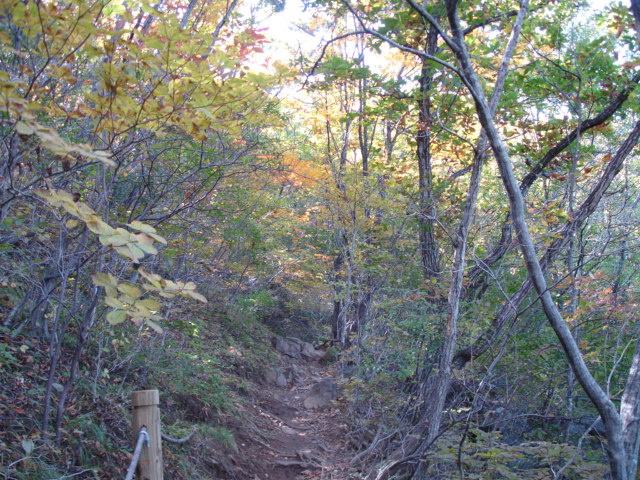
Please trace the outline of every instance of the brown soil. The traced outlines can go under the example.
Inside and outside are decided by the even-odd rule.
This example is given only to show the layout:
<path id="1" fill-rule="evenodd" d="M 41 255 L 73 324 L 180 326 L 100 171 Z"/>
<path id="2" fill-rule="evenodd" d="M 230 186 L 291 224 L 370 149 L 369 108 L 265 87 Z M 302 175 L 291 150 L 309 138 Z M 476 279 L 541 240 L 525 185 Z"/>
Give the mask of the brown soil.
<path id="1" fill-rule="evenodd" d="M 284 367 L 295 362 L 304 372 L 304 383 L 280 387 L 265 384 L 258 387 L 259 396 L 254 404 L 247 406 L 248 421 L 253 427 L 238 434 L 238 463 L 247 480 L 282 480 L 305 479 L 340 480 L 360 478 L 349 465 L 352 454 L 347 444 L 343 413 L 335 403 L 319 409 L 309 410 L 304 407 L 303 402 L 311 387 L 322 379 L 334 377 L 332 369 L 316 363 L 282 357 Z"/>

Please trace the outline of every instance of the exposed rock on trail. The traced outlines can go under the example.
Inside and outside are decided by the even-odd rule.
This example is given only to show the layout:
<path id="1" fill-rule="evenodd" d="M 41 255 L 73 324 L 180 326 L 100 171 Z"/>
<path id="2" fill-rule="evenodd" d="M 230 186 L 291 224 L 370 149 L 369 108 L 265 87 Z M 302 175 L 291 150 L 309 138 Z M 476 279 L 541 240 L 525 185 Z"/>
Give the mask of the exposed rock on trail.
<path id="1" fill-rule="evenodd" d="M 323 359 L 326 352 L 322 350 L 318 350 L 311 344 L 292 337 L 276 337 L 278 336 L 272 338 L 272 344 L 279 353 L 283 354 L 295 359 L 303 358 L 310 361 Z"/>
<path id="2" fill-rule="evenodd" d="M 332 379 L 327 379 L 313 385 L 308 396 L 304 400 L 303 405 L 308 409 L 320 408 L 329 404 L 333 399 L 337 398 L 337 387 Z"/>
<path id="3" fill-rule="evenodd" d="M 337 398 L 338 388 L 331 369 L 319 363 L 325 352 L 316 349 L 310 344 L 295 338 L 274 337 L 271 344 L 280 354 L 280 365 L 272 367 L 265 373 L 264 386 L 256 405 L 249 407 L 255 415 L 252 421 L 256 427 L 256 435 L 239 439 L 239 455 L 244 458 L 242 470 L 251 475 L 244 477 L 253 480 L 334 479 L 344 480 L 358 477 L 349 472 L 348 463 L 351 457 L 345 438 L 346 429 L 340 409 L 330 402 Z"/>

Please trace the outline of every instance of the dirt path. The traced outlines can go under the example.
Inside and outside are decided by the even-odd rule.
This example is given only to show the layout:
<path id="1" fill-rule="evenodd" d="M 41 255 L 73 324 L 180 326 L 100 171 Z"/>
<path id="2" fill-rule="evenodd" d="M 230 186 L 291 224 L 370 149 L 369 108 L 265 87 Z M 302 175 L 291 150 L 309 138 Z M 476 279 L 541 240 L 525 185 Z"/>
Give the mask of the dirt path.
<path id="1" fill-rule="evenodd" d="M 316 361 L 308 361 L 303 358 L 295 359 L 282 354 L 279 371 L 296 372 L 285 386 L 276 386 L 274 380 L 263 386 L 257 403 L 251 407 L 255 414 L 253 421 L 259 433 L 239 443 L 239 454 L 251 464 L 252 476 L 247 480 L 284 480 L 303 479 L 344 480 L 357 477 L 350 474 L 348 462 L 351 457 L 345 436 L 346 428 L 342 411 L 333 403 L 315 409 L 305 408 L 304 401 L 309 395 L 313 386 L 324 380 L 335 378 L 335 372 Z"/>

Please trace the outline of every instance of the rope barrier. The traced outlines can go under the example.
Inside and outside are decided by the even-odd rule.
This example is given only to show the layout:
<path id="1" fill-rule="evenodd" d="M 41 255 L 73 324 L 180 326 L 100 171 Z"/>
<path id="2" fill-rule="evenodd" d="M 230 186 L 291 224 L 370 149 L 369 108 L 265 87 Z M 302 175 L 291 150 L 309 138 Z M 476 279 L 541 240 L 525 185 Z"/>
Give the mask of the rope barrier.
<path id="1" fill-rule="evenodd" d="M 150 437 L 145 426 L 140 429 L 136 445 L 129 468 L 128 468 L 125 480 L 132 480 L 142 451 L 143 444 L 146 444 L 146 447 L 149 448 L 150 442 Z"/>
<path id="2" fill-rule="evenodd" d="M 183 438 L 177 439 L 169 436 L 164 433 L 161 433 L 161 438 L 166 441 L 177 444 L 182 444 L 186 443 L 193 437 L 196 432 L 195 430 L 194 430 L 185 437 Z"/>

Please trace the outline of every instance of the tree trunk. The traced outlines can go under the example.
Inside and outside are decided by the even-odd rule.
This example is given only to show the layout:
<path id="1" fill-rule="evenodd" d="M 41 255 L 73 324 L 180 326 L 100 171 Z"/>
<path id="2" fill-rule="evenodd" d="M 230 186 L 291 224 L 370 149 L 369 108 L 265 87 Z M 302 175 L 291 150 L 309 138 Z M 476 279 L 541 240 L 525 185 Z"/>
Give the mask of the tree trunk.
<path id="1" fill-rule="evenodd" d="M 640 74 L 636 74 L 631 80 L 613 100 L 595 116 L 580 122 L 572 131 L 547 151 L 540 161 L 533 167 L 520 183 L 521 194 L 526 197 L 529 190 L 534 183 L 542 174 L 552 161 L 568 148 L 585 132 L 601 125 L 610 120 L 613 116 L 626 102 L 640 80 Z M 487 278 L 487 270 L 498 262 L 511 248 L 515 247 L 513 240 L 513 228 L 510 214 L 508 214 L 503 223 L 500 240 L 491 252 L 474 267 L 468 274 L 469 284 L 467 291 L 469 297 L 478 298 L 483 294 L 488 285 Z"/>
<path id="2" fill-rule="evenodd" d="M 444 344 L 439 353 L 437 373 L 430 383 L 429 400 L 425 416 L 420 425 L 426 425 L 427 433 L 416 453 L 421 454 L 433 443 L 440 433 L 441 418 L 450 386 L 453 360 L 457 342 L 457 333 L 463 287 L 463 281 L 466 264 L 466 253 L 469 229 L 473 220 L 481 181 L 482 169 L 487 157 L 487 136 L 483 130 L 478 140 L 473 160 L 472 171 L 462 215 L 454 240 L 454 259 L 448 296 Z M 522 0 L 520 8 L 501 62 L 489 107 L 491 115 L 495 114 L 509 72 L 508 68 L 516 48 L 522 26 L 527 13 L 529 0 Z M 413 476 L 416 480 L 424 478 L 426 466 L 424 462 L 420 462 Z"/>
<path id="3" fill-rule="evenodd" d="M 69 399 L 69 394 L 73 387 L 78 371 L 79 364 L 81 356 L 95 321 L 96 315 L 96 307 L 99 299 L 103 291 L 102 287 L 94 287 L 92 290 L 92 295 L 83 316 L 82 322 L 79 328 L 77 343 L 72 357 L 69 376 L 59 396 L 57 409 L 55 431 L 55 441 L 56 447 L 60 445 L 62 430 L 61 431 L 67 399 Z"/>
<path id="4" fill-rule="evenodd" d="M 341 314 L 343 302 L 341 297 L 342 293 L 342 288 L 341 283 L 343 279 L 342 276 L 342 266 L 344 262 L 344 255 L 341 251 L 335 258 L 333 264 L 333 282 L 334 296 L 332 318 L 332 335 L 334 340 L 340 340 L 341 335 L 340 333 L 343 329 L 340 323 L 342 316 Z"/>
<path id="5" fill-rule="evenodd" d="M 636 343 L 635 349 L 627 382 L 621 402 L 620 414 L 622 422 L 622 429 L 624 433 L 624 445 L 626 456 L 626 472 L 628 480 L 632 480 L 636 478 L 638 463 L 638 458 L 640 447 L 640 338 Z"/>
<path id="6" fill-rule="evenodd" d="M 457 1 L 447 0 L 447 12 L 452 32 L 452 40 L 451 47 L 461 68 L 461 74 L 474 100 L 476 112 L 485 131 L 497 162 L 501 177 L 509 199 L 511 213 L 529 276 L 540 298 L 543 310 L 560 343 L 577 379 L 600 414 L 605 427 L 609 460 L 612 476 L 616 480 L 627 480 L 626 455 L 622 432 L 622 422 L 614 405 L 604 390 L 599 386 L 586 365 L 576 343 L 550 294 L 525 218 L 525 208 L 522 193 L 515 178 L 509 153 L 498 132 L 483 90 L 474 70 L 465 43 L 457 12 Z M 636 127 L 640 132 L 640 121 Z"/>
<path id="7" fill-rule="evenodd" d="M 419 82 L 418 117 L 418 130 L 416 138 L 417 146 L 417 156 L 419 171 L 419 198 L 418 219 L 420 250 L 424 277 L 427 282 L 440 276 L 440 264 L 438 248 L 435 236 L 436 215 L 435 202 L 433 191 L 433 178 L 431 160 L 431 131 L 433 123 L 431 116 L 431 96 L 433 77 L 435 69 L 429 60 L 423 58 Z M 427 33 L 426 48 L 428 54 L 433 55 L 437 52 L 438 31 L 432 25 Z"/>

